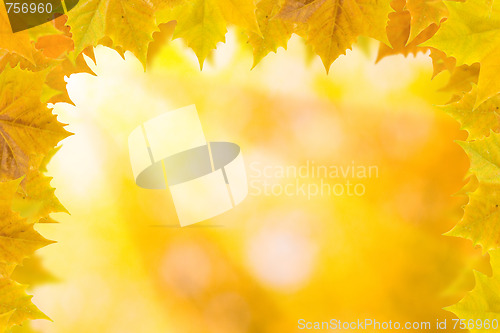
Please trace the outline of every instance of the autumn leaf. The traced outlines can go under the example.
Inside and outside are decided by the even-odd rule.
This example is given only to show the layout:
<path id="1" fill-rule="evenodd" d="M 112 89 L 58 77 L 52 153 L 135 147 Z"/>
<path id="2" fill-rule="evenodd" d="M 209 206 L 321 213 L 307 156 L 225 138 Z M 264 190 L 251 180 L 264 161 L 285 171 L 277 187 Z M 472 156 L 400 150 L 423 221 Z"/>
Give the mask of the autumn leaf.
<path id="1" fill-rule="evenodd" d="M 478 99 L 475 107 L 478 107 L 479 104 L 497 94 L 500 92 L 500 79 L 498 76 L 500 69 L 500 65 L 498 60 L 500 56 L 500 44 L 483 58 L 481 62 L 481 70 L 478 81 Z"/>
<path id="2" fill-rule="evenodd" d="M 61 16 L 54 20 L 28 30 L 31 37 L 35 39 L 31 44 L 31 56 L 30 60 L 14 52 L 0 49 L 0 70 L 3 70 L 6 66 L 15 67 L 19 65 L 21 69 L 27 69 L 38 72 L 50 68 L 57 67 L 60 63 L 59 59 L 67 55 L 73 48 L 73 43 L 67 27 L 65 25 L 67 16 Z M 35 34 L 36 38 L 33 35 L 33 30 L 49 25 L 52 29 L 41 29 Z"/>
<path id="3" fill-rule="evenodd" d="M 152 36 L 154 32 L 158 30 L 155 18 L 155 4 L 161 5 L 161 1 L 153 2 L 146 0 L 92 0 L 88 1 L 80 1 L 77 6 L 68 13 L 69 18 L 67 24 L 71 27 L 71 31 L 75 47 L 75 53 L 74 57 L 78 56 L 83 50 L 89 46 L 96 46 L 103 37 L 109 36 L 117 47 L 121 47 L 131 52 L 146 66 L 148 44 L 153 40 Z"/>
<path id="4" fill-rule="evenodd" d="M 0 332 L 5 332 L 9 327 L 9 322 L 12 315 L 15 311 L 16 310 L 10 310 L 12 311 L 5 312 L 0 314 Z"/>
<path id="5" fill-rule="evenodd" d="M 61 60 L 58 66 L 53 67 L 47 75 L 45 82 L 46 86 L 57 92 L 46 101 L 52 103 L 63 102 L 71 104 L 73 103 L 67 93 L 65 77 L 69 77 L 71 74 L 78 73 L 87 73 L 93 75 L 95 75 L 86 62 L 83 55 L 89 56 L 91 59 L 93 56 L 93 48 L 89 47 L 77 56 L 76 60 L 72 61 L 67 57 L 65 59 Z"/>
<path id="6" fill-rule="evenodd" d="M 311 1 L 299 0 L 286 0 L 278 16 L 280 18 L 301 26 L 305 25 L 305 33 L 303 33 L 307 43 L 312 46 L 314 52 L 320 56 L 327 71 L 335 59 L 346 52 L 358 38 L 358 36 L 363 35 L 374 38 L 387 44 L 386 27 L 389 14 L 392 10 L 388 0 L 347 0 L 343 1 L 333 0 L 315 0 Z"/>
<path id="7" fill-rule="evenodd" d="M 15 53 L 20 56 L 24 57 L 27 60 L 33 62 L 32 49 L 31 39 L 27 31 L 22 31 L 17 33 L 13 33 L 11 28 L 10 23 L 6 9 L 3 2 L 0 6 L 0 48 L 10 53 Z"/>
<path id="8" fill-rule="evenodd" d="M 474 108 L 478 107 L 482 102 L 500 92 L 500 78 L 496 74 L 499 68 L 498 61 L 500 57 L 500 3 L 494 2 L 491 7 L 484 0 L 468 0 L 464 2 L 446 2 L 450 13 L 447 19 L 433 38 L 423 44 L 434 47 L 444 52 L 449 56 L 456 58 L 458 65 L 466 64 L 470 65 L 477 62 L 481 63 L 481 70 L 479 76 L 477 98 Z"/>
<path id="9" fill-rule="evenodd" d="M 388 40 L 390 45 L 386 45 L 385 43 L 380 43 L 376 62 L 378 62 L 382 59 L 388 56 L 398 54 L 402 54 L 406 56 L 411 53 L 415 54 L 421 50 L 410 46 L 407 48 L 408 37 L 409 39 L 411 15 L 408 10 L 405 8 L 406 2 L 405 0 L 391 0 L 391 6 L 395 11 L 388 14 L 389 20 L 386 29 Z"/>
<path id="10" fill-rule="evenodd" d="M 492 132 L 487 138 L 470 142 L 459 142 L 470 158 L 471 162 L 470 172 L 474 174 L 481 184 L 500 184 L 500 134 Z"/>
<path id="11" fill-rule="evenodd" d="M 55 189 L 51 187 L 50 182 L 53 179 L 44 175 L 41 172 L 37 171 L 27 175 L 25 188 L 19 188 L 13 202 L 13 209 L 20 212 L 22 217 L 27 218 L 32 222 L 37 222 L 43 218 L 48 218 L 50 213 L 61 212 L 69 213 L 60 202 L 55 195 Z"/>
<path id="12" fill-rule="evenodd" d="M 408 15 L 403 12 L 401 13 L 392 13 L 389 15 L 390 19 L 387 30 L 388 35 L 392 48 L 383 43 L 380 43 L 379 49 L 377 57 L 377 62 L 386 57 L 392 55 L 401 54 L 405 56 L 405 57 L 411 54 L 416 55 L 420 52 L 426 53 L 430 48 L 418 46 L 423 42 L 429 39 L 435 34 L 439 27 L 436 25 L 432 25 L 428 27 L 423 31 L 414 39 L 410 43 L 406 43 L 408 37 L 409 29 L 402 30 L 402 26 L 406 20 L 409 20 Z"/>
<path id="13" fill-rule="evenodd" d="M 17 67 L 13 69 L 8 67 L 0 74 L 0 172 L 0 180 L 12 180 L 28 173 L 32 170 L 37 170 L 41 161 L 46 153 L 51 149 L 61 140 L 69 135 L 63 126 L 46 106 L 40 100 L 44 82 L 45 74 L 40 72 L 36 73 L 21 70 Z"/>
<path id="14" fill-rule="evenodd" d="M 19 185 L 21 179 L 12 181 L 0 183 L 0 262 L 20 264 L 24 258 L 30 255 L 36 250 L 53 242 L 47 240 L 34 230 L 32 223 L 28 223 L 16 212 L 11 209 L 12 202 Z"/>
<path id="15" fill-rule="evenodd" d="M 3 278 L 0 281 L 0 315 L 0 320 L 6 321 L 6 317 L 9 317 L 6 326 L 9 327 L 20 324 L 24 321 L 30 319 L 49 319 L 46 315 L 41 312 L 31 301 L 32 296 L 26 294 L 25 290 L 26 286 L 21 285 L 9 279 Z"/>
<path id="16" fill-rule="evenodd" d="M 433 73 L 432 78 L 433 78 L 440 73 L 446 70 L 452 73 L 456 67 L 456 59 L 452 57 L 447 57 L 445 53 L 441 51 L 434 48 L 430 48 L 430 56 L 432 60 L 433 68 Z"/>
<path id="17" fill-rule="evenodd" d="M 387 0 L 261 0 L 256 3 L 252 0 L 83 0 L 69 13 L 68 30 L 63 19 L 12 35 L 4 6 L 0 4 L 0 70 L 5 70 L 0 75 L 0 181 L 23 177 L 23 185 L 19 187 L 19 180 L 0 183 L 0 270 L 0 329 L 19 323 L 26 319 L 46 318 L 31 302 L 23 287 L 11 280 L 15 266 L 40 247 L 51 243 L 35 231 L 31 222 L 50 221 L 50 213 L 65 211 L 50 184 L 51 177 L 44 175 L 47 159 L 54 152 L 53 147 L 69 134 L 41 101 L 70 102 L 64 77 L 77 72 L 91 72 L 81 55 L 97 44 L 109 45 L 122 54 L 129 50 L 145 65 L 152 62 L 162 44 L 172 37 L 182 38 L 198 57 L 201 68 L 219 42 L 224 42 L 228 25 L 235 25 L 243 29 L 253 50 L 255 67 L 267 54 L 287 45 L 293 31 L 305 39 L 308 48 L 320 56 L 327 71 L 333 62 L 356 42 L 361 35 L 381 40 L 378 59 L 394 54 L 413 54 L 430 51 L 435 75 L 446 70 L 450 72 L 450 80 L 442 90 L 452 93 L 458 101 L 442 108 L 456 119 L 469 134 L 468 142 L 461 143 L 471 159 L 471 181 L 463 191 L 470 196 L 463 219 L 449 234 L 470 239 L 487 251 L 498 247 L 500 228 L 498 209 L 500 185 L 500 145 L 498 112 L 500 81 L 497 74 L 500 70 L 500 16 L 498 6 L 493 1 L 469 0 L 464 3 L 447 2 L 446 7 L 442 0 L 397 0 L 393 13 Z M 477 317 L 488 311 L 498 318 L 499 254 L 494 251 L 493 263 L 496 268 L 494 278 L 477 277 L 478 285 L 474 291 L 453 309 L 459 315 Z"/>
<path id="18" fill-rule="evenodd" d="M 172 40 L 175 27 L 176 23 L 175 21 L 171 21 L 167 23 L 163 23 L 159 25 L 159 30 L 153 34 L 153 41 L 149 44 L 147 56 L 147 62 L 148 68 L 153 63 L 160 51 L 164 45 Z"/>
<path id="19" fill-rule="evenodd" d="M 15 263 L 6 263 L 0 262 L 0 278 L 6 278 L 10 277 L 10 276 L 16 267 L 18 265 Z M 1 329 L 0 331 L 1 333 Z"/>
<path id="20" fill-rule="evenodd" d="M 203 68 L 203 63 L 211 51 L 216 48 L 217 43 L 221 42 L 225 42 L 226 26 L 226 22 L 222 12 L 215 0 L 196 0 L 185 2 L 180 5 L 161 13 L 161 21 L 177 20 L 177 25 L 174 32 L 174 38 L 183 38 L 189 47 L 193 49 L 199 59 L 200 68 Z"/>
<path id="21" fill-rule="evenodd" d="M 60 149 L 63 146 L 59 146 L 52 148 L 44 157 L 39 167 L 39 171 L 43 173 L 47 172 L 47 167 L 49 163 L 54 156 Z"/>
<path id="22" fill-rule="evenodd" d="M 73 41 L 70 37 L 60 34 L 62 35 L 55 35 L 41 36 L 35 45 L 36 49 L 42 50 L 42 52 L 46 57 L 56 59 L 63 57 L 74 49 L 74 45 Z"/>
<path id="23" fill-rule="evenodd" d="M 454 68 L 451 72 L 451 74 L 447 84 L 438 91 L 449 92 L 453 94 L 448 104 L 461 100 L 465 93 L 469 92 L 473 87 L 473 85 L 477 85 L 479 72 L 479 66 L 478 62 L 471 65 L 462 65 Z M 474 101 L 476 100 L 477 94 L 476 92 L 474 95 Z M 473 106 L 471 106 L 471 111 L 473 110 Z"/>
<path id="24" fill-rule="evenodd" d="M 448 19 L 442 25 L 438 33 L 430 40 L 426 44 L 441 50 L 445 52 L 448 56 L 452 56 L 457 59 L 458 65 L 465 64 L 471 64 L 475 62 L 480 62 L 484 56 L 493 50 L 500 39 L 498 32 L 500 29 L 500 19 L 497 7 L 493 13 L 490 13 L 487 6 L 483 0 L 468 0 L 465 2 L 446 2 L 450 13 Z"/>
<path id="25" fill-rule="evenodd" d="M 411 16 L 411 28 L 409 38 L 410 42 L 414 40 L 420 33 L 433 24 L 439 26 L 442 20 L 448 16 L 448 10 L 442 0 L 406 0 L 406 6 Z"/>
<path id="26" fill-rule="evenodd" d="M 26 69 L 35 72 L 42 71 L 52 67 L 57 66 L 58 62 L 43 55 L 43 52 L 34 48 L 33 55 L 33 60 L 29 61 L 24 58 L 18 54 L 9 52 L 4 50 L 0 50 L 0 71 L 3 71 L 7 66 L 13 68 L 17 66 L 22 69 Z"/>
<path id="27" fill-rule="evenodd" d="M 243 28 L 247 31 L 261 36 L 260 28 L 256 16 L 256 6 L 254 0 L 218 0 L 217 3 L 221 11 L 224 18 L 228 23 L 239 26 Z"/>
<path id="28" fill-rule="evenodd" d="M 99 0 L 93 0 L 89 1 L 80 1 L 78 5 L 68 14 L 68 24 L 71 28 L 71 32 L 73 36 L 75 55 L 77 55 L 87 47 L 90 46 L 96 46 L 100 39 L 102 39 L 105 35 L 105 24 L 107 8 L 107 2 Z"/>
<path id="29" fill-rule="evenodd" d="M 256 14 L 261 33 L 251 32 L 248 41 L 252 46 L 254 58 L 253 69 L 269 52 L 276 52 L 279 47 L 286 49 L 288 41 L 293 33 L 293 26 L 290 22 L 282 20 L 276 17 L 280 10 L 284 0 L 263 0 L 258 3 Z"/>
<path id="30" fill-rule="evenodd" d="M 460 101 L 441 107 L 444 111 L 460 122 L 461 128 L 469 133 L 468 140 L 474 140 L 482 138 L 489 135 L 491 130 L 498 132 L 500 129 L 500 116 L 498 112 L 500 105 L 500 97 L 497 96 L 481 104 L 477 109 L 473 109 L 476 99 L 477 92 L 475 88 L 473 91 L 465 95 Z"/>
<path id="31" fill-rule="evenodd" d="M 6 215 L 1 217 L 3 220 L 0 224 L 0 249 L 2 252 L 0 255 L 0 261 L 8 263 L 13 263 L 20 264 L 23 259 L 33 254 L 37 249 L 53 243 L 53 242 L 46 239 L 33 229 L 33 225 L 19 220 L 16 215 Z"/>
<path id="32" fill-rule="evenodd" d="M 476 191 L 479 186 L 479 183 L 476 177 L 474 176 L 470 176 L 468 179 L 466 184 L 456 193 L 455 192 L 455 196 L 467 196 L 471 193 L 475 191 Z"/>
<path id="33" fill-rule="evenodd" d="M 386 28 L 387 33 L 390 44 L 393 48 L 401 48 L 405 47 L 408 41 L 409 36 L 411 27 L 411 16 L 409 11 L 405 7 L 406 2 L 401 0 L 397 1 L 392 1 L 391 6 L 396 10 L 388 15 L 389 19 L 388 24 Z"/>
<path id="34" fill-rule="evenodd" d="M 404 0 L 392 0 L 391 5 L 395 11 L 389 14 L 389 21 L 387 27 L 387 36 L 391 46 L 381 43 L 380 44 L 376 62 L 386 57 L 392 55 L 401 54 L 406 57 L 410 54 L 416 55 L 420 52 L 425 53 L 431 48 L 419 46 L 424 42 L 431 38 L 435 34 L 439 28 L 440 20 L 435 22 L 425 15 L 425 9 L 432 1 L 421 0 L 408 2 Z M 442 4 L 441 0 L 434 1 Z"/>
<path id="35" fill-rule="evenodd" d="M 495 185 L 487 184 L 485 185 L 480 185 L 478 189 L 474 192 L 469 194 L 469 203 L 465 206 L 464 215 L 461 221 L 449 232 L 445 235 L 451 236 L 460 237 L 472 240 L 474 245 L 480 245 L 485 253 L 500 246 L 500 185 Z"/>
<path id="36" fill-rule="evenodd" d="M 65 17 L 65 15 L 63 15 L 52 21 L 44 23 L 45 24 L 38 25 L 27 30 L 29 34 L 31 40 L 35 42 L 41 37 L 46 36 L 57 35 L 61 35 L 62 32 L 56 27 L 56 21 L 60 20 L 60 19 Z"/>
<path id="37" fill-rule="evenodd" d="M 500 321 L 500 250 L 490 251 L 491 264 L 493 271 L 493 276 L 489 277 L 476 271 L 474 272 L 476 284 L 473 290 L 466 295 L 461 301 L 456 304 L 446 308 L 446 310 L 451 311 L 461 319 L 464 319 L 466 324 L 469 319 L 475 320 L 481 318 L 483 325 L 487 319 L 490 324 L 490 328 L 475 328 L 469 329 L 471 333 L 480 332 L 497 332 L 496 325 L 491 325 L 492 320 Z"/>
<path id="38" fill-rule="evenodd" d="M 121 0 L 109 0 L 106 12 L 106 33 L 113 41 L 116 45 L 130 51 L 135 54 L 138 59 L 146 66 L 148 44 L 153 40 L 152 33 L 159 30 L 155 22 L 154 9 L 150 1 L 144 0 L 131 0 L 127 1 Z"/>

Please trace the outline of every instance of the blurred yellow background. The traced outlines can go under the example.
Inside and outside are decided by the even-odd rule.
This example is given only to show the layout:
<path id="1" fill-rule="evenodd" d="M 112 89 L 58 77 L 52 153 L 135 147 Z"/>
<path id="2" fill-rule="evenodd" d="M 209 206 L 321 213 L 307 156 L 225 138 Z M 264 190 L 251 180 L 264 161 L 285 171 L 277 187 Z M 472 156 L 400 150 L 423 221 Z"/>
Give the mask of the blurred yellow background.
<path id="1" fill-rule="evenodd" d="M 32 326 L 41 332 L 153 332 L 219 332 L 298 332 L 298 320 L 315 321 L 373 319 L 384 321 L 432 321 L 455 316 L 441 309 L 458 301 L 473 285 L 472 268 L 489 273 L 487 260 L 466 240 L 442 236 L 460 219 L 465 198 L 453 196 L 463 185 L 468 164 L 466 155 L 454 141 L 465 137 L 455 122 L 432 105 L 445 103 L 450 96 L 437 90 L 446 84 L 446 73 L 432 79 L 431 59 L 421 54 L 415 58 L 389 57 L 374 65 L 377 45 L 367 39 L 336 61 L 328 74 L 297 37 L 293 37 L 287 50 L 269 55 L 253 71 L 251 51 L 240 40 L 239 32 L 230 31 L 225 45 L 220 45 L 201 73 L 195 55 L 177 40 L 162 48 L 146 74 L 139 62 L 128 53 L 124 61 L 116 52 L 101 46 L 96 49 L 95 77 L 82 73 L 68 79 L 68 90 L 76 106 L 56 104 L 55 111 L 74 135 L 66 139 L 48 168 L 56 194 L 72 215 L 54 214 L 59 223 L 36 226 L 45 237 L 59 242 L 38 251 L 45 267 L 58 281 L 33 288 L 34 303 L 54 321 L 34 321 Z M 250 195 L 240 206 L 211 220 L 181 229 L 168 191 L 141 189 L 135 185 L 129 162 L 127 136 L 140 123 L 166 111 L 195 103 L 208 141 L 231 141 L 240 145 L 247 166 L 254 161 L 266 165 L 301 165 L 313 160 L 317 165 L 377 165 L 380 175 L 363 181 L 367 193 L 362 196 L 318 196 L 308 199 L 302 196 Z"/>

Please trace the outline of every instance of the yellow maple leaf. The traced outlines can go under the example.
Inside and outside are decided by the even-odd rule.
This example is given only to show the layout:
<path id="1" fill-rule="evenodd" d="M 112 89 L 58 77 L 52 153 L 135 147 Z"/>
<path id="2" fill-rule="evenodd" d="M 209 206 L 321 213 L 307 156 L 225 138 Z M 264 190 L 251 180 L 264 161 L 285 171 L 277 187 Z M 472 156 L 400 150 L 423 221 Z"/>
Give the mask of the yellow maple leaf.
<path id="1" fill-rule="evenodd" d="M 37 170 L 45 154 L 61 140 L 70 134 L 45 105 L 41 103 L 40 98 L 44 84 L 45 74 L 40 72 L 35 73 L 15 68 L 7 67 L 0 75 L 0 180 L 12 180 L 26 174 L 31 170 Z"/>
<path id="2" fill-rule="evenodd" d="M 53 242 L 46 239 L 33 229 L 33 224 L 26 222 L 17 212 L 13 211 L 11 207 L 14 196 L 17 191 L 21 179 L 8 182 L 0 182 L 0 262 L 20 264 L 24 258 L 30 255 L 36 250 Z"/>
<path id="3" fill-rule="evenodd" d="M 149 1 L 143 0 L 110 0 L 107 7 L 106 24 L 106 34 L 113 40 L 114 44 L 119 46 L 134 53 L 145 67 L 147 58 L 147 48 L 149 43 L 153 40 L 152 33 L 159 30 L 155 21 L 153 4 Z"/>
<path id="4" fill-rule="evenodd" d="M 49 319 L 46 315 L 41 312 L 31 301 L 32 296 L 27 295 L 25 291 L 26 287 L 9 279 L 4 278 L 0 278 L 0 320 L 4 323 L 7 321 L 6 327 L 8 328 L 14 325 L 19 325 L 24 321 L 30 319 Z"/>
<path id="5" fill-rule="evenodd" d="M 475 106 L 476 107 L 481 103 L 491 97 L 494 96 L 500 92 L 500 79 L 498 75 L 500 69 L 500 65 L 499 61 L 500 57 L 500 42 L 499 45 L 488 54 L 481 60 L 481 69 L 478 81 L 478 98 L 477 102 Z M 500 28 L 498 32 L 500 35 Z"/>
<path id="6" fill-rule="evenodd" d="M 389 14 L 392 10 L 388 0 L 315 0 L 311 1 L 301 0 L 287 0 L 277 17 L 288 20 L 298 25 L 306 41 L 321 58 L 328 73 L 332 62 L 347 51 L 361 34 L 388 44 L 386 29 Z"/>
<path id="7" fill-rule="evenodd" d="M 286 48 L 293 31 L 293 26 L 290 22 L 280 19 L 276 16 L 280 10 L 284 0 L 263 0 L 258 3 L 256 14 L 261 33 L 251 32 L 248 41 L 252 45 L 254 58 L 253 69 L 269 52 L 276 52 L 279 47 Z"/>
<path id="8" fill-rule="evenodd" d="M 25 31 L 14 33 L 12 31 L 7 11 L 3 2 L 0 5 L 0 48 L 9 52 L 17 54 L 32 62 L 33 60 L 32 51 L 32 47 L 29 33 Z"/>
<path id="9" fill-rule="evenodd" d="M 27 69 L 31 71 L 42 71 L 53 66 L 57 65 L 59 61 L 52 59 L 46 57 L 43 52 L 34 48 L 33 55 L 33 61 L 30 61 L 19 55 L 15 53 L 4 50 L 0 50 L 0 71 L 2 71 L 8 66 L 13 68 L 19 65 L 20 69 Z"/>
<path id="10" fill-rule="evenodd" d="M 428 51 L 429 47 L 422 47 L 418 45 L 427 40 L 433 36 L 439 28 L 437 25 L 433 24 L 428 27 L 409 43 L 406 43 L 408 39 L 410 26 L 409 22 L 409 16 L 407 12 L 401 12 L 399 13 L 392 13 L 389 15 L 390 19 L 387 30 L 389 40 L 392 47 L 390 47 L 383 43 L 380 43 L 379 49 L 377 57 L 377 62 L 383 58 L 392 55 L 401 54 L 406 57 L 410 54 L 417 55 L 418 51 L 424 53 Z"/>
<path id="11" fill-rule="evenodd" d="M 195 0 L 193 1 L 185 2 L 175 7 L 165 10 L 158 14 L 162 21 L 165 22 L 173 20 L 177 20 L 177 25 L 174 32 L 173 38 L 180 38 L 184 39 L 188 46 L 193 49 L 199 60 L 200 68 L 203 68 L 203 63 L 212 50 L 216 48 L 217 43 L 221 42 L 225 42 L 225 35 L 227 31 L 224 16 L 216 0 Z"/>
<path id="12" fill-rule="evenodd" d="M 491 130 L 498 132 L 500 129 L 500 117 L 498 112 L 500 105 L 500 96 L 495 97 L 481 104 L 477 109 L 472 110 L 476 100 L 477 90 L 473 89 L 470 93 L 466 94 L 460 101 L 440 107 L 458 121 L 460 122 L 461 128 L 469 133 L 468 140 L 474 140 L 482 138 L 489 135 Z"/>
<path id="13" fill-rule="evenodd" d="M 74 57 L 78 56 L 83 50 L 89 46 L 95 46 L 106 36 L 111 38 L 115 46 L 130 51 L 146 66 L 148 44 L 153 40 L 152 36 L 154 32 L 158 30 L 155 18 L 155 10 L 166 4 L 172 3 L 172 1 L 125 0 L 90 0 L 88 1 L 80 1 L 68 14 L 69 18 L 67 24 L 71 27 L 71 31 L 75 47 Z"/>
<path id="14" fill-rule="evenodd" d="M 49 215 L 50 213 L 59 212 L 69 213 L 59 200 L 55 195 L 55 190 L 50 184 L 52 177 L 48 177 L 43 174 L 47 171 L 47 165 L 55 154 L 62 147 L 59 146 L 52 149 L 46 154 L 39 167 L 39 171 L 31 172 L 25 177 L 25 187 L 19 187 L 16 194 L 13 199 L 12 208 L 20 213 L 22 217 L 27 218 L 30 222 L 49 223 L 55 222 Z"/>
<path id="15" fill-rule="evenodd" d="M 439 89 L 439 91 L 449 92 L 453 93 L 454 97 L 452 99 L 460 100 L 464 94 L 472 90 L 473 84 L 478 84 L 478 79 L 480 66 L 479 63 L 475 63 L 471 65 L 462 65 L 454 68 L 447 83 L 443 88 Z M 471 105 L 471 112 L 472 110 L 474 105 Z"/>
<path id="16" fill-rule="evenodd" d="M 406 6 L 411 16 L 411 27 L 409 39 L 410 42 L 414 40 L 419 34 L 432 24 L 439 25 L 443 19 L 447 17 L 448 13 L 447 7 L 445 5 L 442 0 L 406 0 Z"/>
<path id="17" fill-rule="evenodd" d="M 490 253 L 493 276 L 489 277 L 476 271 L 474 272 L 476 284 L 473 290 L 466 295 L 461 301 L 456 304 L 446 308 L 446 310 L 451 311 L 460 318 L 464 320 L 466 326 L 471 319 L 475 325 L 468 330 L 473 333 L 478 332 L 498 332 L 498 322 L 500 322 L 500 250 L 495 250 Z M 481 325 L 479 328 L 476 319 L 481 319 Z M 492 321 L 496 319 L 497 325 L 492 325 Z M 489 328 L 484 325 L 487 319 Z"/>
<path id="18" fill-rule="evenodd" d="M 429 20 L 425 13 L 425 9 L 427 0 L 420 0 L 409 2 L 405 0 L 392 0 L 391 5 L 395 11 L 389 14 L 389 19 L 387 27 L 387 36 L 391 46 L 381 43 L 380 44 L 376 62 L 386 57 L 392 55 L 401 54 L 406 57 L 410 54 L 416 55 L 419 51 L 423 53 L 427 52 L 432 48 L 419 46 L 424 42 L 432 37 L 439 28 L 440 21 Z"/>
<path id="19" fill-rule="evenodd" d="M 473 173 L 482 184 L 500 184 L 500 134 L 491 132 L 489 136 L 483 139 L 470 142 L 459 142 L 459 143 L 469 156 L 471 162 L 470 173 Z"/>
<path id="20" fill-rule="evenodd" d="M 430 47 L 430 56 L 432 60 L 433 68 L 433 73 L 432 78 L 433 78 L 440 73 L 446 70 L 448 70 L 450 73 L 453 72 L 456 67 L 456 59 L 452 57 L 447 57 L 445 53 L 437 49 Z"/>
<path id="21" fill-rule="evenodd" d="M 99 41 L 105 36 L 105 25 L 107 9 L 107 1 L 95 0 L 89 1 L 80 1 L 78 5 L 68 14 L 68 20 L 67 24 L 71 27 L 71 32 L 73 36 L 75 55 L 77 55 L 89 46 L 96 46 Z"/>
<path id="22" fill-rule="evenodd" d="M 461 221 L 449 232 L 445 235 L 466 238 L 472 240 L 474 245 L 480 245 L 485 253 L 500 246 L 500 186 L 495 184 L 481 184 L 477 190 L 469 194 L 469 202 L 464 209 L 464 215 Z"/>
<path id="23" fill-rule="evenodd" d="M 471 193 L 477 190 L 479 183 L 476 177 L 474 176 L 470 176 L 468 179 L 466 184 L 456 193 L 455 192 L 455 196 L 467 196 Z"/>
<path id="24" fill-rule="evenodd" d="M 69 213 L 68 212 L 55 195 L 55 189 L 51 187 L 50 182 L 52 178 L 48 177 L 37 171 L 29 173 L 26 177 L 26 184 L 24 189 L 20 187 L 13 201 L 13 209 L 19 212 L 23 218 L 28 218 L 30 222 L 38 222 L 40 219 L 48 217 L 50 213 L 59 212 Z"/>
<path id="25" fill-rule="evenodd" d="M 256 6 L 254 0 L 218 0 L 217 3 L 223 15 L 225 20 L 229 23 L 242 27 L 249 32 L 261 35 L 259 25 L 257 21 L 256 14 Z"/>
<path id="26" fill-rule="evenodd" d="M 500 78 L 496 74 L 500 68 L 497 61 L 500 57 L 500 3 L 494 2 L 490 7 L 484 0 L 468 0 L 465 2 L 448 2 L 449 16 L 434 37 L 423 44 L 434 47 L 443 51 L 449 56 L 456 58 L 457 65 L 468 64 L 470 65 L 478 61 L 481 65 L 481 69 L 478 81 L 478 96 L 474 107 L 478 107 L 482 102 L 500 92 Z"/>
<path id="27" fill-rule="evenodd" d="M 411 16 L 409 11 L 405 7 L 407 1 L 401 0 L 393 0 L 390 5 L 396 10 L 388 15 L 389 19 L 388 24 L 386 28 L 388 37 L 390 44 L 393 48 L 398 48 L 406 46 L 408 40 L 411 27 Z"/>

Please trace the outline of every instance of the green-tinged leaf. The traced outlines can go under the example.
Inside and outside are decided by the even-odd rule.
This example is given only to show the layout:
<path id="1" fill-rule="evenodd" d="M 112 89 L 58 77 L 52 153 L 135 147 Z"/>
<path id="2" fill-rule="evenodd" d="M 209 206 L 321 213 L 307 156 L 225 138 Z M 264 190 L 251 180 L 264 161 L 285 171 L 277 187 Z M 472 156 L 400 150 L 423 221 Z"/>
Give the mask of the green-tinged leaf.
<path id="1" fill-rule="evenodd" d="M 114 46 L 132 52 L 146 67 L 146 61 L 148 44 L 153 40 L 152 35 L 158 28 L 155 19 L 155 3 L 147 0 L 92 0 L 88 1 L 80 1 L 77 6 L 68 13 L 69 18 L 67 24 L 71 27 L 71 31 L 75 45 L 75 49 L 74 58 L 80 54 L 83 50 L 89 46 L 96 46 L 106 35 L 112 39 Z"/>
<path id="2" fill-rule="evenodd" d="M 493 276 L 489 277 L 479 272 L 475 272 L 475 276 L 476 284 L 473 290 L 466 295 L 461 301 L 454 305 L 446 308 L 446 310 L 451 311 L 466 323 L 470 320 L 476 321 L 478 318 L 484 324 L 487 319 L 490 324 L 490 329 L 480 328 L 473 328 L 469 330 L 471 333 L 498 332 L 497 326 L 490 323 L 494 320 L 500 321 L 500 250 L 495 250 L 490 253 L 491 261 L 491 265 L 493 269 Z"/>
<path id="3" fill-rule="evenodd" d="M 19 186 L 19 180 L 0 183 L 0 262 L 20 264 L 24 258 L 33 254 L 34 251 L 53 242 L 46 239 L 33 229 L 33 224 L 26 223 L 26 220 L 21 218 L 17 212 L 12 211 L 11 207 L 13 198 Z"/>
<path id="4" fill-rule="evenodd" d="M 491 131 L 500 131 L 500 117 L 498 112 L 500 107 L 500 97 L 495 97 L 483 103 L 477 108 L 473 110 L 476 100 L 477 90 L 473 89 L 470 93 L 465 94 L 460 101 L 440 107 L 446 112 L 456 119 L 461 124 L 461 128 L 469 133 L 468 140 L 474 140 L 483 138 L 489 135 Z"/>
<path id="5" fill-rule="evenodd" d="M 479 182 L 475 176 L 473 175 L 469 177 L 467 182 L 456 194 L 455 192 L 455 196 L 467 196 L 471 193 L 475 191 L 476 191 L 479 186 Z"/>
<path id="6" fill-rule="evenodd" d="M 470 65 L 477 62 L 482 63 L 478 81 L 478 97 L 474 107 L 478 107 L 484 101 L 500 92 L 500 78 L 496 74 L 499 68 L 498 61 L 500 57 L 500 3 L 496 2 L 489 4 L 483 0 L 468 0 L 464 2 L 447 1 L 447 5 L 450 15 L 433 38 L 423 44 L 444 51 L 448 57 L 454 57 L 457 61 L 457 65 L 468 64 Z"/>
<path id="7" fill-rule="evenodd" d="M 480 245 L 485 253 L 500 246 L 500 185 L 494 184 L 480 184 L 478 189 L 469 195 L 469 203 L 465 206 L 463 219 L 446 235 L 471 239 L 474 245 Z"/>
<path id="8" fill-rule="evenodd" d="M 165 10 L 160 15 L 162 23 L 174 20 L 178 21 L 174 33 L 174 38 L 183 38 L 189 47 L 193 49 L 199 60 L 200 68 L 202 68 L 205 60 L 208 56 L 210 52 L 216 48 L 217 43 L 221 42 L 225 42 L 226 26 L 226 22 L 220 9 L 215 0 L 196 0 L 183 3 L 171 9 Z"/>
<path id="9" fill-rule="evenodd" d="M 55 195 L 55 189 L 51 187 L 50 182 L 53 179 L 44 175 L 40 172 L 32 172 L 26 176 L 26 184 L 24 188 L 19 188 L 18 192 L 13 201 L 13 209 L 20 213 L 23 218 L 27 218 L 31 222 L 38 222 L 40 219 L 48 217 L 49 213 L 62 212 L 69 213 L 60 202 Z"/>
<path id="10" fill-rule="evenodd" d="M 428 46 L 434 47 L 457 59 L 457 65 L 468 64 L 479 62 L 494 49 L 496 45 L 500 40 L 500 11 L 496 7 L 494 13 L 490 13 L 489 9 L 484 0 L 468 0 L 464 2 L 447 1 L 446 5 L 449 10 L 449 17 L 441 26 L 435 36 L 424 44 Z"/>
<path id="11" fill-rule="evenodd" d="M 500 134 L 494 133 L 493 132 L 486 138 L 470 142 L 460 142 L 460 144 L 469 156 L 471 163 L 470 171 L 477 177 L 480 183 L 500 184 Z"/>
<path id="12" fill-rule="evenodd" d="M 27 295 L 25 291 L 26 287 L 12 280 L 3 278 L 4 279 L 0 279 L 0 313 L 8 313 L 12 312 L 7 323 L 7 327 L 20 324 L 26 320 L 33 319 L 49 319 L 46 315 L 41 312 L 31 301 L 32 296 Z"/>
<path id="13" fill-rule="evenodd" d="M 257 18 L 260 29 L 260 34 L 254 32 L 250 34 L 248 42 L 252 45 L 253 49 L 254 60 L 253 67 L 255 67 L 269 52 L 276 52 L 279 47 L 286 48 L 293 31 L 293 25 L 288 21 L 276 17 L 284 0 L 263 0 L 258 3 L 257 10 Z"/>
<path id="14" fill-rule="evenodd" d="M 67 24 L 71 27 L 71 31 L 75 47 L 75 57 L 79 54 L 88 46 L 96 46 L 99 40 L 105 36 L 105 16 L 107 9 L 107 1 L 97 0 L 91 0 L 87 1 L 79 1 L 79 4 L 70 11 Z"/>

